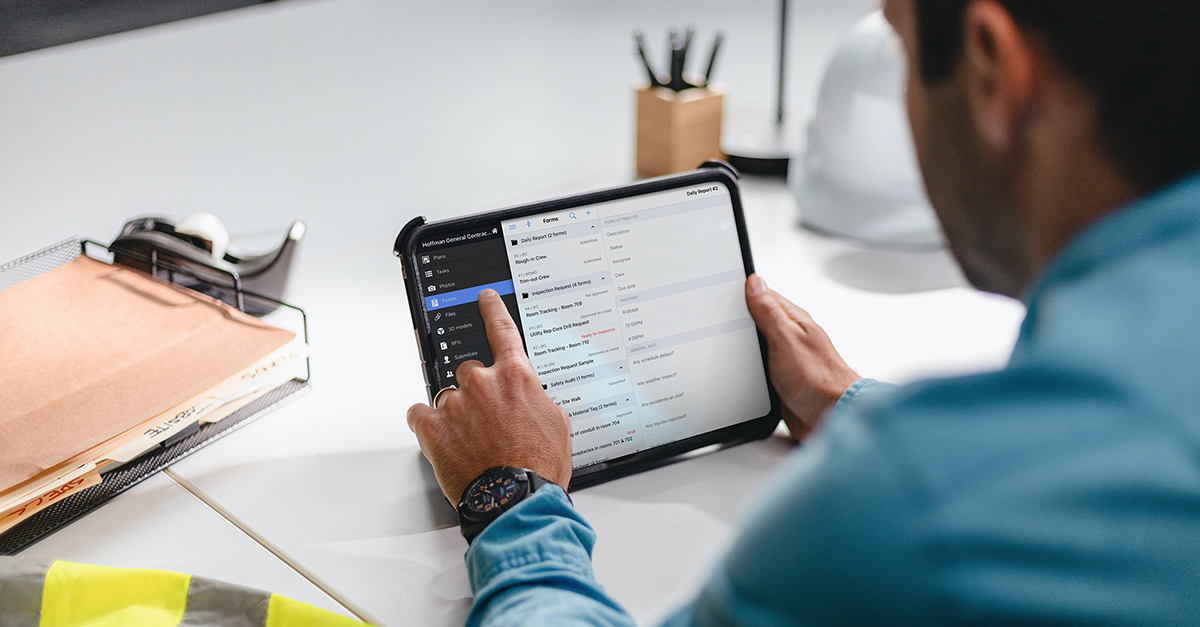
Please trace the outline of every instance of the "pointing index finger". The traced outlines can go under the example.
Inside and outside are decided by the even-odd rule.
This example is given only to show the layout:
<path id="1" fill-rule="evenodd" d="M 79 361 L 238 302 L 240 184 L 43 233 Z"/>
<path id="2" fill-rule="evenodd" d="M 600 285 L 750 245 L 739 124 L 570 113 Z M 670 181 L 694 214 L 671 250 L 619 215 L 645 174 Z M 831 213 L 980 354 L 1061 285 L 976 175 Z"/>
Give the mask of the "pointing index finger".
<path id="1" fill-rule="evenodd" d="M 479 310 L 485 326 L 486 333 L 494 362 L 499 362 L 515 358 L 525 358 L 522 339 L 518 329 L 501 298 L 496 291 L 488 289 L 480 292 L 478 300 Z"/>

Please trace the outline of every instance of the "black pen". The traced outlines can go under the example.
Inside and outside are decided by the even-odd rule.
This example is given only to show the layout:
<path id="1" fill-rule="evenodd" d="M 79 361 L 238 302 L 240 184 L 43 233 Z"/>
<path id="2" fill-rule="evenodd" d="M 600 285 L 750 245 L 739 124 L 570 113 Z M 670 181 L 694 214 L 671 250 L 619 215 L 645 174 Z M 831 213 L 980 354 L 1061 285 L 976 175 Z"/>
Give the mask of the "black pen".
<path id="1" fill-rule="evenodd" d="M 690 50 L 690 47 L 695 34 L 695 28 L 692 26 L 688 26 L 685 33 L 683 46 L 684 52 L 685 64 L 687 55 Z"/>
<path id="2" fill-rule="evenodd" d="M 704 80 L 704 86 L 707 87 L 712 76 L 719 49 L 723 39 L 723 32 L 718 31 L 716 34 Z"/>
<path id="3" fill-rule="evenodd" d="M 662 87 L 663 85 L 652 68 L 648 60 L 645 50 L 643 34 L 639 31 L 635 33 L 635 39 L 637 46 L 638 53 L 642 61 L 647 72 L 651 87 Z"/>
<path id="4" fill-rule="evenodd" d="M 674 61 L 674 49 L 678 35 L 678 30 L 674 27 L 670 27 L 668 31 L 667 48 L 667 69 L 669 74 L 668 77 L 667 86 L 671 86 L 673 89 L 674 82 L 674 78 L 671 74 Z"/>
<path id="5" fill-rule="evenodd" d="M 683 77 L 683 73 L 685 50 L 682 41 L 677 38 L 673 42 L 672 51 L 672 56 L 670 80 L 669 87 L 676 92 L 682 91 L 687 87 Z"/>

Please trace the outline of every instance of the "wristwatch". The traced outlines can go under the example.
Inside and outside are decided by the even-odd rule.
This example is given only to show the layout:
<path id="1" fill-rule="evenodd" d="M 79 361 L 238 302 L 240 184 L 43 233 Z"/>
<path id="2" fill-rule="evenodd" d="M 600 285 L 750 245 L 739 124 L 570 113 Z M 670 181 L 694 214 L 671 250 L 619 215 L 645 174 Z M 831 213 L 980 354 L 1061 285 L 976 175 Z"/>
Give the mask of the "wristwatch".
<path id="1" fill-rule="evenodd" d="M 462 534 L 469 543 L 493 521 L 498 517 L 547 483 L 547 481 L 532 470 L 513 467 L 494 467 L 485 471 L 468 485 L 457 506 Z"/>

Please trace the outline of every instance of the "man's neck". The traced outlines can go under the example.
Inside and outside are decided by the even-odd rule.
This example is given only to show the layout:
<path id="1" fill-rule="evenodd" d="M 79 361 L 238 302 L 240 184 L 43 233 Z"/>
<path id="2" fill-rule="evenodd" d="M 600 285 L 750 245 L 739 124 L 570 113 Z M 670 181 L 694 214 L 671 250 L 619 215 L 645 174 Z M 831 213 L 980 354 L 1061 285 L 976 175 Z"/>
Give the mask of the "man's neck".
<path id="1" fill-rule="evenodd" d="M 1108 154 L 1099 135 L 1095 108 L 1087 96 L 1065 90 L 1056 96 L 1063 100 L 1048 109 L 1054 118 L 1032 123 L 1028 146 L 1030 158 L 1020 177 L 1019 192 L 1028 211 L 1025 222 L 1029 227 L 1026 233 L 1027 268 L 1030 273 L 1026 285 L 1043 272 L 1072 239 L 1096 221 L 1122 208 L 1142 194 Z"/>

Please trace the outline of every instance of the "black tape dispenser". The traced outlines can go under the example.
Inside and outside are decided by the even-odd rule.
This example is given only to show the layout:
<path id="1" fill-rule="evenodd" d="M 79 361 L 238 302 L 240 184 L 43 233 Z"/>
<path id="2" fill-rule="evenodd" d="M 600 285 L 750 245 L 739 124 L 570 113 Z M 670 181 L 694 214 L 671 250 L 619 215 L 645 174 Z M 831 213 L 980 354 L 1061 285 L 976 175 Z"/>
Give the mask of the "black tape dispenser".
<path id="1" fill-rule="evenodd" d="M 192 213 L 179 220 L 161 217 L 148 217 L 133 219 L 126 223 L 109 247 L 114 256 L 114 262 L 139 269 L 219 299 L 252 315 L 263 316 L 276 310 L 283 300 L 305 231 L 305 224 L 300 221 L 293 222 L 282 244 L 274 251 L 260 255 L 246 254 L 230 244 L 228 231 L 218 218 L 210 213 Z"/>

